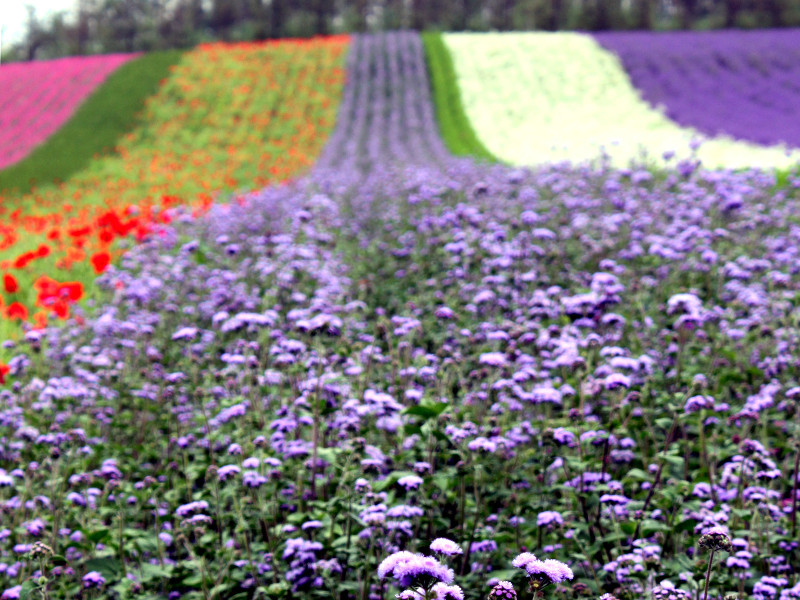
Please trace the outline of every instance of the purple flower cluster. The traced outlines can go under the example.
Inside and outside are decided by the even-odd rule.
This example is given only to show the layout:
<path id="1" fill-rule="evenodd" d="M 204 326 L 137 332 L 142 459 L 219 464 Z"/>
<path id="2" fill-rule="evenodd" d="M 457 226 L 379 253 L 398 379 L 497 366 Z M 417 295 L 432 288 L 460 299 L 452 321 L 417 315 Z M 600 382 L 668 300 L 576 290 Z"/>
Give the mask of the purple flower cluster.
<path id="1" fill-rule="evenodd" d="M 800 148 L 800 104 L 797 99 L 800 87 L 800 30 L 775 30 L 741 31 L 732 30 L 707 32 L 609 32 L 594 35 L 599 43 L 619 56 L 633 83 L 651 105 L 664 107 L 667 116 L 679 123 L 713 136 L 721 134 L 762 144 L 784 144 Z"/>
<path id="2" fill-rule="evenodd" d="M 425 589 L 432 588 L 435 583 L 440 582 L 446 584 L 452 584 L 454 577 L 453 570 L 442 564 L 434 558 L 406 551 L 399 551 L 385 558 L 380 564 L 377 571 L 378 575 L 381 579 L 391 578 L 395 579 L 400 587 L 421 587 Z"/>
<path id="3" fill-rule="evenodd" d="M 512 562 L 512 566 L 523 569 L 529 578 L 531 587 L 535 592 L 548 585 L 560 583 L 569 580 L 573 579 L 574 575 L 572 569 L 564 563 L 553 559 L 539 560 L 531 552 L 523 552 L 516 557 Z"/>

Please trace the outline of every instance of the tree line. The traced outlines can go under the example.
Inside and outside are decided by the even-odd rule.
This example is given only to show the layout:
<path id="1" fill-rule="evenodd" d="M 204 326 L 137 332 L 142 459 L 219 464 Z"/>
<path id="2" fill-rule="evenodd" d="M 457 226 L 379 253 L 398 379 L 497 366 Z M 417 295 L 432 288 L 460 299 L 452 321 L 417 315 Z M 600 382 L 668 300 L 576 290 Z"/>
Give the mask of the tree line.
<path id="1" fill-rule="evenodd" d="M 35 60 L 61 56 L 183 48 L 214 40 L 243 41 L 395 29 L 463 31 L 557 30 L 688 29 L 783 27 L 800 26 L 800 0 L 78 0 L 77 9 L 68 15 L 63 12 L 41 19 L 33 5 L 29 5 L 26 33 L 23 39 L 4 51 L 4 60 Z"/>

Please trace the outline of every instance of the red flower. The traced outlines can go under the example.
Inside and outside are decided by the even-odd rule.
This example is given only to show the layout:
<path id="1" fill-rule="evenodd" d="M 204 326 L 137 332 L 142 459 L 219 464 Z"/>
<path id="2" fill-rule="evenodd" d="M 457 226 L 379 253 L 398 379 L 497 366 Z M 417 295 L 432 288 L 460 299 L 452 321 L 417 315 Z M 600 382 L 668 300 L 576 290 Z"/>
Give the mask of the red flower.
<path id="1" fill-rule="evenodd" d="M 7 364 L 0 363 L 0 384 L 5 384 L 6 382 L 5 376 L 10 372 L 10 368 Z"/>
<path id="2" fill-rule="evenodd" d="M 4 274 L 3 279 L 4 287 L 6 292 L 10 294 L 16 293 L 19 288 L 18 282 L 14 276 L 9 274 Z"/>
<path id="3" fill-rule="evenodd" d="M 69 305 L 64 300 L 60 299 L 53 304 L 53 310 L 59 319 L 66 319 L 69 315 Z"/>
<path id="4" fill-rule="evenodd" d="M 27 320 L 28 316 L 28 311 L 25 306 L 18 302 L 14 302 L 9 305 L 6 311 L 7 317 L 9 320 L 17 318 L 23 320 Z"/>
<path id="5" fill-rule="evenodd" d="M 22 254 L 16 258 L 13 264 L 14 268 L 21 269 L 26 267 L 28 263 L 35 259 L 36 255 L 32 252 L 29 251 Z"/>
<path id="6" fill-rule="evenodd" d="M 59 285 L 58 292 L 59 296 L 71 302 L 76 302 L 81 299 L 84 293 L 83 283 L 79 282 L 66 282 Z"/>
<path id="7" fill-rule="evenodd" d="M 90 260 L 96 273 L 99 274 L 103 272 L 108 266 L 110 262 L 110 256 L 108 252 L 103 251 L 93 254 Z"/>

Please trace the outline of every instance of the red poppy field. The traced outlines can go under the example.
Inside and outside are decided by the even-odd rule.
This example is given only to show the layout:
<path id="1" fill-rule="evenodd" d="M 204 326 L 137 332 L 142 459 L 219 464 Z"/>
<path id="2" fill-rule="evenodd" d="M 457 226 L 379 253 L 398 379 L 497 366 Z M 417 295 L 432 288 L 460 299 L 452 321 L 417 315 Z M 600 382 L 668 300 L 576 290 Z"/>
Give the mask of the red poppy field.
<path id="1" fill-rule="evenodd" d="M 349 38 L 333 36 L 308 40 L 202 45 L 185 54 L 147 104 L 141 123 L 120 141 L 114 152 L 93 161 L 90 166 L 58 185 L 42 186 L 28 194 L 0 193 L 0 270 L 3 274 L 3 292 L 0 298 L 0 336 L 17 337 L 22 323 L 41 328 L 51 319 L 67 319 L 76 304 L 92 294 L 92 282 L 122 251 L 119 239 L 142 240 L 170 221 L 165 209 L 186 204 L 197 212 L 205 210 L 216 198 L 286 180 L 308 168 L 320 151 L 334 123 L 344 81 L 343 62 Z"/>

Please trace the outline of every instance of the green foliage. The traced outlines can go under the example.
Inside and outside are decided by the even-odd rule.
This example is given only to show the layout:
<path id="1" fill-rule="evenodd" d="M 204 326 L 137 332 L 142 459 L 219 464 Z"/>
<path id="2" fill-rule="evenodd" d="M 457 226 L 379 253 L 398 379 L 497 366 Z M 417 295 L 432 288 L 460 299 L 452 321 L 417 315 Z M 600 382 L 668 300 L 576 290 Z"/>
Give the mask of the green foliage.
<path id="1" fill-rule="evenodd" d="M 426 58 L 440 132 L 449 150 L 457 156 L 471 156 L 491 162 L 498 162 L 497 158 L 481 143 L 472 127 L 463 107 L 452 59 L 439 32 L 422 33 L 426 54 Z"/>
<path id="2" fill-rule="evenodd" d="M 88 164 L 95 155 L 112 149 L 120 137 L 134 128 L 147 98 L 155 93 L 161 80 L 168 76 L 170 67 L 178 62 L 182 55 L 181 51 L 167 51 L 144 55 L 125 64 L 113 73 L 78 109 L 71 119 L 51 137 L 22 161 L 0 172 L 0 191 L 16 190 L 21 193 L 29 192 L 37 183 L 62 181 Z"/>

